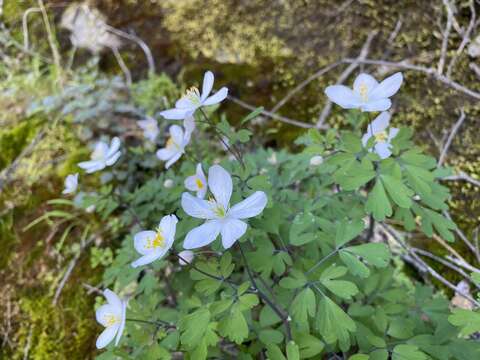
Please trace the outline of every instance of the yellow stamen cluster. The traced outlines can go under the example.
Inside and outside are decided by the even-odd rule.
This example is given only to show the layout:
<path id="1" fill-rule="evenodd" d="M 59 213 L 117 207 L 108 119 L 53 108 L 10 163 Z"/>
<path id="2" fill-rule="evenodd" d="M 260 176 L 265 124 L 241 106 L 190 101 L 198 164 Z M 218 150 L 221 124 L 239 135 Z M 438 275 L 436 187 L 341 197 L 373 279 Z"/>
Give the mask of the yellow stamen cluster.
<path id="1" fill-rule="evenodd" d="M 162 233 L 161 229 L 159 228 L 156 233 L 155 237 L 151 238 L 149 238 L 145 247 L 147 249 L 157 248 L 159 247 L 163 248 L 165 245 L 165 238 Z"/>
<path id="2" fill-rule="evenodd" d="M 368 88 L 366 84 L 365 83 L 361 83 L 359 87 L 359 93 L 361 98 L 364 102 L 368 101 Z"/>
<path id="3" fill-rule="evenodd" d="M 212 204 L 213 208 L 213 211 L 217 217 L 221 218 L 225 217 L 226 213 L 226 212 L 223 206 L 219 204 L 211 197 L 210 196 L 208 201 Z"/>
<path id="4" fill-rule="evenodd" d="M 198 178 L 195 180 L 197 186 L 199 189 L 203 189 L 204 186 L 202 181 Z"/>
<path id="5" fill-rule="evenodd" d="M 374 135 L 376 142 L 386 142 L 388 139 L 388 135 L 386 131 L 382 131 Z"/>
<path id="6" fill-rule="evenodd" d="M 118 317 L 113 314 L 106 314 L 104 317 L 105 326 L 108 327 L 112 326 L 118 323 L 119 321 Z"/>
<path id="7" fill-rule="evenodd" d="M 192 103 L 196 104 L 200 103 L 200 93 L 198 88 L 196 87 L 190 87 L 186 92 L 185 97 L 191 101 Z"/>

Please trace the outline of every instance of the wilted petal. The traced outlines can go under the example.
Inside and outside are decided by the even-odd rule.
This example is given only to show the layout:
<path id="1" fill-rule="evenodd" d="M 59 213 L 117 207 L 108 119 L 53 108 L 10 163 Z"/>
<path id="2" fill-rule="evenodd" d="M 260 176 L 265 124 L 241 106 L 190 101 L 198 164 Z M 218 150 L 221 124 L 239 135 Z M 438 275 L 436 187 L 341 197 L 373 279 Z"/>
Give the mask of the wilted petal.
<path id="1" fill-rule="evenodd" d="M 228 93 L 228 89 L 225 87 L 223 87 L 213 95 L 209 97 L 204 101 L 203 100 L 202 105 L 206 106 L 213 105 L 219 103 L 224 100 L 227 97 Z"/>
<path id="2" fill-rule="evenodd" d="M 247 228 L 247 224 L 241 220 L 233 219 L 228 219 L 222 226 L 221 232 L 222 240 L 222 244 L 225 249 L 230 248 L 235 242 L 237 240 L 246 232 Z"/>
<path id="3" fill-rule="evenodd" d="M 390 149 L 390 144 L 386 142 L 377 142 L 374 147 L 375 151 L 380 157 L 381 159 L 385 159 L 389 157 L 392 153 Z"/>
<path id="4" fill-rule="evenodd" d="M 214 75 L 211 71 L 207 71 L 204 75 L 203 83 L 202 87 L 201 102 L 202 102 L 207 98 L 211 91 L 213 87 L 214 79 Z"/>
<path id="5" fill-rule="evenodd" d="M 377 111 L 383 111 L 388 110 L 391 106 L 391 100 L 389 99 L 380 99 L 378 100 L 373 100 L 363 104 L 360 107 L 362 111 L 366 111 L 370 112 Z"/>
<path id="6" fill-rule="evenodd" d="M 232 186 L 233 188 L 232 180 L 230 175 L 224 168 L 219 165 L 214 165 L 209 168 L 208 181 L 208 185 L 217 202 L 222 205 L 224 209 L 228 208 L 229 203 L 232 193 Z"/>
<path id="7" fill-rule="evenodd" d="M 171 109 L 160 112 L 160 115 L 166 119 L 173 120 L 183 120 L 188 112 L 188 109 L 178 109 L 174 108 L 176 109 Z"/>
<path id="8" fill-rule="evenodd" d="M 372 131 L 373 136 L 374 135 L 384 131 L 389 125 L 391 116 L 389 112 L 382 112 L 382 113 L 378 115 L 368 127 L 368 131 Z"/>
<path id="9" fill-rule="evenodd" d="M 215 214 L 212 210 L 211 204 L 208 201 L 195 197 L 188 193 L 183 193 L 182 195 L 181 204 L 184 211 L 189 215 L 196 218 L 205 219 L 211 219 L 215 218 Z"/>
<path id="10" fill-rule="evenodd" d="M 215 240 L 219 234 L 221 230 L 221 225 L 220 221 L 216 220 L 211 220 L 206 222 L 202 225 L 191 230 L 187 235 L 184 242 L 183 247 L 186 249 L 193 249 L 205 246 L 209 244 Z"/>
<path id="11" fill-rule="evenodd" d="M 235 205 L 229 210 L 228 215 L 230 217 L 238 219 L 244 219 L 256 216 L 260 214 L 264 209 L 266 205 L 268 200 L 266 194 L 261 191 L 257 191 L 239 203 Z"/>
<path id="12" fill-rule="evenodd" d="M 383 80 L 369 95 L 370 99 L 374 100 L 393 96 L 399 89 L 403 81 L 403 76 L 401 72 L 398 72 Z"/>
<path id="13" fill-rule="evenodd" d="M 345 86 L 341 85 L 333 85 L 329 86 L 325 89 L 325 93 L 331 101 L 344 108 L 347 109 L 357 108 L 359 100 L 356 94 L 349 88 Z"/>
<path id="14" fill-rule="evenodd" d="M 370 75 L 365 73 L 360 73 L 356 78 L 353 85 L 353 90 L 358 94 L 360 94 L 360 92 L 362 85 L 366 87 L 367 93 L 368 95 L 378 84 L 378 83 L 374 77 Z"/>
<path id="15" fill-rule="evenodd" d="M 107 346 L 114 338 L 117 332 L 119 327 L 118 325 L 114 325 L 106 328 L 105 329 L 100 335 L 97 339 L 96 344 L 97 349 L 101 349 Z"/>

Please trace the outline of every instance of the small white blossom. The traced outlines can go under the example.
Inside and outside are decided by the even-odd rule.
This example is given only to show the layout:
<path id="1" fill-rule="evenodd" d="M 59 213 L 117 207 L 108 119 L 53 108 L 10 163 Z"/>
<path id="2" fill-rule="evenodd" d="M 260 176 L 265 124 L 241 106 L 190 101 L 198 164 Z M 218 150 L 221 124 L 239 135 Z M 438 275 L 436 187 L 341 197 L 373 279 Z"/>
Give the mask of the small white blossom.
<path id="1" fill-rule="evenodd" d="M 389 125 L 390 119 L 390 112 L 383 112 L 376 117 L 372 123 L 368 125 L 367 131 L 362 138 L 362 142 L 363 146 L 367 146 L 368 140 L 372 137 L 374 137 L 374 144 L 373 148 L 369 151 L 373 151 L 379 155 L 381 159 L 387 159 L 391 154 L 391 140 L 399 133 L 399 129 L 395 128 L 391 128 L 388 132 L 386 130 Z"/>
<path id="2" fill-rule="evenodd" d="M 101 141 L 97 143 L 93 152 L 90 161 L 81 162 L 77 165 L 88 173 L 91 173 L 102 170 L 108 166 L 112 166 L 118 159 L 121 155 L 121 152 L 119 151 L 120 145 L 120 140 L 118 137 L 114 137 L 111 142 L 110 146 L 106 143 Z"/>
<path id="3" fill-rule="evenodd" d="M 126 317 L 126 311 L 127 301 L 119 298 L 119 296 L 107 288 L 103 293 L 108 303 L 101 306 L 96 310 L 96 318 L 97 322 L 104 326 L 105 330 L 101 333 L 96 342 L 96 346 L 99 350 L 105 347 L 115 338 L 115 346 L 117 346 L 124 330 Z"/>
<path id="4" fill-rule="evenodd" d="M 324 160 L 322 156 L 320 155 L 316 155 L 311 158 L 309 163 L 310 163 L 311 166 L 318 166 L 322 164 Z"/>
<path id="5" fill-rule="evenodd" d="M 157 151 L 156 156 L 161 160 L 166 162 L 165 168 L 167 169 L 177 161 L 178 161 L 185 151 L 185 147 L 190 143 L 191 135 L 195 128 L 195 122 L 193 117 L 190 116 L 184 119 L 184 126 L 185 130 L 180 126 L 176 125 L 172 125 L 169 129 L 170 136 L 166 143 L 166 147 Z"/>
<path id="6" fill-rule="evenodd" d="M 184 266 L 185 266 L 191 263 L 194 257 L 194 253 L 192 251 L 188 250 L 183 250 L 178 254 L 179 258 L 179 265 Z"/>
<path id="7" fill-rule="evenodd" d="M 72 194 L 76 192 L 78 185 L 78 180 L 79 174 L 77 173 L 73 174 L 71 174 L 66 177 L 65 182 L 65 187 L 62 193 L 63 194 Z"/>
<path id="8" fill-rule="evenodd" d="M 143 131 L 143 133 L 144 137 L 152 142 L 154 142 L 159 133 L 159 130 L 157 120 L 153 118 L 149 117 L 146 118 L 146 119 L 138 121 L 137 123 L 139 126 Z"/>
<path id="9" fill-rule="evenodd" d="M 172 179 L 166 179 L 163 184 L 164 187 L 168 189 L 172 188 L 174 185 L 174 183 Z"/>
<path id="10" fill-rule="evenodd" d="M 196 192 L 198 197 L 203 199 L 206 195 L 208 183 L 207 184 L 207 179 L 203 171 L 201 163 L 198 163 L 196 170 L 196 174 L 191 176 L 187 177 L 185 181 L 185 186 L 188 190 Z"/>
<path id="11" fill-rule="evenodd" d="M 379 83 L 371 75 L 363 73 L 359 74 L 355 80 L 353 86 L 353 90 L 343 85 L 333 85 L 326 88 L 325 93 L 331 101 L 346 109 L 359 109 L 362 111 L 383 111 L 388 110 L 391 106 L 391 101 L 389 98 L 395 94 L 399 89 L 403 81 L 403 77 L 402 73 L 398 72 L 385 79 Z"/>
<path id="12" fill-rule="evenodd" d="M 194 112 L 201 107 L 212 105 L 222 102 L 228 95 L 228 88 L 223 87 L 213 95 L 209 96 L 212 90 L 214 81 L 214 76 L 211 71 L 207 71 L 204 76 L 202 88 L 202 93 L 200 93 L 199 89 L 195 87 L 191 87 L 182 98 L 177 101 L 174 109 L 165 110 L 160 113 L 164 118 L 172 120 L 180 120 L 184 119 L 188 116 L 193 116 Z"/>
<path id="13" fill-rule="evenodd" d="M 137 252 L 141 254 L 142 256 L 131 264 L 134 268 L 148 264 L 164 256 L 172 246 L 175 238 L 176 226 L 178 220 L 175 215 L 167 215 L 162 218 L 160 223 L 155 231 L 148 230 L 137 233 L 134 237 L 134 246 Z"/>
<path id="14" fill-rule="evenodd" d="M 263 210 L 267 203 L 267 197 L 265 193 L 261 191 L 257 191 L 244 200 L 230 208 L 229 204 L 232 193 L 233 186 L 231 177 L 229 173 L 219 165 L 215 165 L 209 168 L 208 177 L 208 186 L 213 195 L 213 199 L 207 201 L 193 196 L 188 193 L 183 193 L 182 198 L 182 208 L 189 215 L 193 217 L 207 220 L 204 224 L 191 230 L 187 235 L 184 242 L 184 249 L 192 249 L 201 247 L 211 243 L 221 234 L 223 247 L 226 249 L 230 248 L 247 230 L 247 223 L 241 220 L 253 217 L 259 215 Z"/>

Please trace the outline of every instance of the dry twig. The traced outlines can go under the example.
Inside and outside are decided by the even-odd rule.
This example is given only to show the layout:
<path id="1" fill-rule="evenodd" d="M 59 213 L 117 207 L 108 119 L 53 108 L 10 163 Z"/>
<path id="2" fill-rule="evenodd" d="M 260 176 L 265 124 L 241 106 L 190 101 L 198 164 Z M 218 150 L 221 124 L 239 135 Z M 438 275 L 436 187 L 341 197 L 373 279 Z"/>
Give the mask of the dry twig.
<path id="1" fill-rule="evenodd" d="M 453 139 L 457 133 L 460 127 L 463 123 L 466 117 L 465 118 L 465 113 L 463 109 L 460 110 L 461 113 L 457 121 L 453 126 L 443 147 L 438 160 L 437 167 L 441 167 L 443 163 L 444 162 L 448 151 Z"/>

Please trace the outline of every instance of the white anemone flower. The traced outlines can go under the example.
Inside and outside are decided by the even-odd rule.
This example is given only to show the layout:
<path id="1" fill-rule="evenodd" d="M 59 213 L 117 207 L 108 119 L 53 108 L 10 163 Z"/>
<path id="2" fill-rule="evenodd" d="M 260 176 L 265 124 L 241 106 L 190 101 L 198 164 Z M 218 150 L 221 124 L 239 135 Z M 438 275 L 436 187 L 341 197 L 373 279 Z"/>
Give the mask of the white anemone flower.
<path id="1" fill-rule="evenodd" d="M 78 166 L 83 169 L 88 173 L 91 173 L 102 170 L 108 166 L 112 166 L 118 159 L 121 155 L 121 152 L 119 151 L 120 145 L 120 140 L 118 137 L 114 137 L 109 146 L 107 143 L 100 141 L 97 143 L 93 152 L 91 155 L 91 159 L 92 160 L 78 163 Z"/>
<path id="2" fill-rule="evenodd" d="M 387 127 L 389 126 L 390 118 L 391 116 L 389 112 L 383 112 L 376 117 L 372 123 L 368 125 L 367 132 L 363 135 L 362 140 L 363 146 L 366 146 L 370 138 L 374 136 L 374 144 L 373 148 L 369 151 L 373 151 L 379 155 L 381 159 L 386 159 L 392 154 L 391 150 L 392 146 L 391 141 L 398 133 L 400 129 L 391 127 L 387 132 Z"/>
<path id="3" fill-rule="evenodd" d="M 134 268 L 148 264 L 164 256 L 172 246 L 175 238 L 176 226 L 178 220 L 175 215 L 167 215 L 162 218 L 156 230 L 154 231 L 148 230 L 137 233 L 134 237 L 134 246 L 137 252 L 141 254 L 142 256 L 131 264 Z"/>
<path id="4" fill-rule="evenodd" d="M 371 75 L 363 73 L 359 74 L 355 80 L 353 86 L 353 90 L 343 85 L 333 85 L 326 88 L 325 93 L 331 101 L 346 109 L 359 109 L 366 112 L 379 111 L 383 111 L 388 110 L 391 106 L 391 101 L 389 98 L 395 94 L 399 89 L 403 81 L 403 77 L 402 73 L 398 72 L 385 79 L 379 83 Z"/>
<path id="5" fill-rule="evenodd" d="M 143 133 L 144 137 L 152 142 L 154 142 L 159 133 L 159 130 L 157 120 L 153 118 L 149 117 L 146 118 L 146 119 L 138 121 L 137 123 L 139 127 L 143 130 Z"/>
<path id="6" fill-rule="evenodd" d="M 202 199 L 204 198 L 207 192 L 207 185 L 208 187 L 207 179 L 203 171 L 201 163 L 200 162 L 197 166 L 195 175 L 187 177 L 184 183 L 186 188 L 191 191 L 196 192 L 198 197 Z"/>
<path id="7" fill-rule="evenodd" d="M 195 197 L 188 193 L 183 193 L 181 203 L 184 211 L 189 215 L 193 217 L 207 220 L 205 223 L 191 230 L 187 235 L 184 242 L 184 249 L 195 249 L 210 244 L 221 234 L 223 247 L 226 249 L 230 248 L 247 230 L 247 223 L 241 220 L 259 215 L 263 210 L 267 203 L 267 197 L 265 193 L 261 191 L 257 191 L 244 200 L 230 208 L 229 204 L 232 193 L 232 179 L 229 173 L 219 165 L 215 165 L 209 168 L 208 177 L 208 186 L 214 198 L 209 201 Z"/>
<path id="8" fill-rule="evenodd" d="M 228 96 L 228 88 L 223 87 L 213 95 L 209 96 L 212 90 L 214 81 L 214 76 L 211 71 L 207 71 L 204 75 L 204 77 L 201 94 L 198 88 L 192 87 L 186 91 L 186 94 L 176 102 L 174 109 L 165 110 L 159 113 L 165 118 L 172 120 L 180 120 L 184 119 L 188 116 L 192 116 L 196 110 L 203 106 L 210 106 L 221 102 Z"/>
<path id="9" fill-rule="evenodd" d="M 119 296 L 107 288 L 103 293 L 108 303 L 101 306 L 96 310 L 96 318 L 97 322 L 104 326 L 105 330 L 101 333 L 96 342 L 96 346 L 99 350 L 105 347 L 115 338 L 115 346 L 117 346 L 124 330 L 126 317 L 126 311 L 127 301 L 124 299 L 120 299 Z"/>
<path id="10" fill-rule="evenodd" d="M 190 143 L 191 135 L 195 128 L 195 122 L 193 116 L 188 116 L 190 117 L 185 118 L 184 123 L 185 131 L 181 126 L 177 125 L 172 125 L 169 129 L 170 136 L 166 143 L 165 147 L 157 151 L 156 156 L 161 160 L 166 162 L 165 168 L 167 169 L 177 161 L 179 160 L 181 156 L 185 153 L 185 147 Z"/>
<path id="11" fill-rule="evenodd" d="M 71 174 L 66 177 L 65 182 L 65 187 L 62 193 L 63 194 L 72 194 L 76 192 L 78 185 L 78 180 L 79 174 L 77 173 L 73 174 Z"/>
<path id="12" fill-rule="evenodd" d="M 194 254 L 192 251 L 188 250 L 183 250 L 178 254 L 179 258 L 179 265 L 184 266 L 188 265 L 189 264 L 193 261 L 194 255 Z"/>

